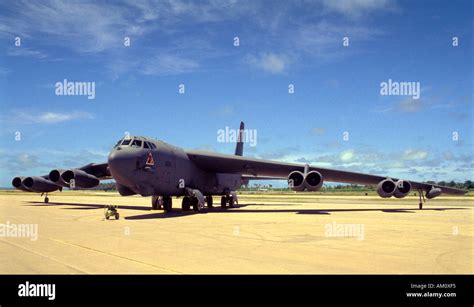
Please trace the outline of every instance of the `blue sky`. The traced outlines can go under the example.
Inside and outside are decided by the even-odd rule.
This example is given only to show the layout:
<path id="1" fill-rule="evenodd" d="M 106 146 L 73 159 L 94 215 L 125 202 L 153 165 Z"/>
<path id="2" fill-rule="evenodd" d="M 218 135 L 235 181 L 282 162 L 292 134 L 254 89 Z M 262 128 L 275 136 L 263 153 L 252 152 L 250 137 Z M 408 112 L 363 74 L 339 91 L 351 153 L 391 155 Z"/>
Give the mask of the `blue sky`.
<path id="1" fill-rule="evenodd" d="M 472 106 L 473 102 L 472 1 L 386 1 L 382 0 L 328 1 L 224 1 L 116 1 L 110 2 L 68 1 L 3 1 L 0 5 L 0 170 L 0 186 L 9 186 L 13 175 L 47 174 L 51 168 L 75 167 L 91 162 L 105 162 L 110 149 L 126 132 L 161 139 L 181 147 L 207 149 L 227 153 L 233 152 L 234 144 L 217 143 L 217 131 L 226 127 L 237 128 L 240 120 L 245 120 L 246 128 L 258 130 L 257 147 L 245 147 L 245 155 L 400 177 L 415 180 L 473 180 Z M 55 83 L 63 80 L 96 82 L 95 99 L 79 96 L 55 96 Z M 380 83 L 390 79 L 401 82 L 419 82 L 422 96 L 417 101 L 409 96 L 380 96 Z M 185 94 L 178 93 L 179 84 L 185 84 Z M 294 94 L 288 93 L 289 83 L 295 86 Z M 343 37 L 349 37 L 349 46 L 343 46 Z M 459 46 L 453 47 L 453 37 L 458 37 Z M 124 37 L 130 38 L 130 46 L 124 46 Z M 240 46 L 234 46 L 234 37 L 239 37 Z M 21 132 L 21 140 L 15 140 L 15 132 Z M 343 132 L 349 132 L 349 140 L 343 140 Z M 21 46 L 15 46 L 16 37 L 21 38 Z M 453 131 L 459 134 L 458 140 L 453 140 Z"/>

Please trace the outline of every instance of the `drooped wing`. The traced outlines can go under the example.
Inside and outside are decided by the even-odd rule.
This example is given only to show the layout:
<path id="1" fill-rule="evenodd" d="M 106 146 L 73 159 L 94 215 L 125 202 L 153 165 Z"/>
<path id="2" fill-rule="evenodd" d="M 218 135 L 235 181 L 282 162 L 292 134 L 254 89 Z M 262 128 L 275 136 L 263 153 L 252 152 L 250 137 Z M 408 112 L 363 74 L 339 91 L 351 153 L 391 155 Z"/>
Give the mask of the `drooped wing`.
<path id="1" fill-rule="evenodd" d="M 109 167 L 108 168 L 108 163 L 103 163 L 99 164 L 93 163 L 91 163 L 84 166 L 77 168 L 84 171 L 87 173 L 92 175 L 96 177 L 100 180 L 112 179 L 112 178 Z"/>
<path id="2" fill-rule="evenodd" d="M 240 156 L 222 154 L 210 152 L 194 150 L 187 150 L 186 152 L 189 158 L 199 167 L 204 170 L 221 173 L 240 173 L 244 179 L 264 179 L 269 180 L 274 179 L 281 180 L 285 180 L 292 171 L 304 171 L 305 165 L 293 163 L 289 163 L 258 159 Z M 380 181 L 390 177 L 345 171 L 309 166 L 310 171 L 314 170 L 320 172 L 325 181 L 358 184 L 377 185 Z M 413 189 L 420 189 L 427 191 L 434 187 L 440 188 L 442 193 L 451 194 L 465 194 L 467 191 L 425 183 L 410 181 Z M 391 178 L 396 181 L 398 178 Z"/>

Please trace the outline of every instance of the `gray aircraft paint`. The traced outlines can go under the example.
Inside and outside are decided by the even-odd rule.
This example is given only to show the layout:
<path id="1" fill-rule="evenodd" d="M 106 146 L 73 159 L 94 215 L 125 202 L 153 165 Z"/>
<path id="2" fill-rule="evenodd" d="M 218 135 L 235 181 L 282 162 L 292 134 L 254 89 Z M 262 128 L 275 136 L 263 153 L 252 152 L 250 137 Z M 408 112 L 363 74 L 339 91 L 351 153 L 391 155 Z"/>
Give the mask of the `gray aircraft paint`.
<path id="1" fill-rule="evenodd" d="M 287 179 L 289 174 L 295 171 L 304 173 L 315 171 L 321 173 L 323 181 L 376 185 L 388 178 L 395 181 L 399 179 L 388 177 L 322 168 L 306 165 L 243 157 L 243 143 L 240 136 L 237 143 L 234 155 L 223 154 L 196 150 L 186 150 L 159 140 L 154 140 L 143 137 L 128 137 L 130 141 L 136 140 L 142 142 L 141 147 L 133 147 L 129 145 L 116 145 L 111 151 L 108 157 L 108 163 L 86 165 L 78 169 L 101 180 L 114 178 L 116 182 L 117 189 L 122 196 L 138 194 L 145 196 L 182 196 L 187 195 L 193 190 L 198 190 L 204 195 L 228 195 L 250 180 L 268 179 L 283 180 Z M 431 189 L 440 189 L 443 194 L 464 194 L 468 191 L 424 183 L 409 181 L 413 190 L 423 190 L 428 194 Z M 33 178 L 41 178 L 55 185 L 52 190 L 50 186 L 46 191 L 34 190 L 34 192 L 49 192 L 60 189 L 69 183 L 59 181 L 55 183 L 47 176 Z M 23 184 L 24 177 L 16 177 L 12 182 L 15 188 L 28 191 Z M 152 143 L 154 148 L 144 148 L 144 142 Z M 150 153 L 155 162 L 147 164 Z M 240 129 L 245 127 L 241 122 Z"/>

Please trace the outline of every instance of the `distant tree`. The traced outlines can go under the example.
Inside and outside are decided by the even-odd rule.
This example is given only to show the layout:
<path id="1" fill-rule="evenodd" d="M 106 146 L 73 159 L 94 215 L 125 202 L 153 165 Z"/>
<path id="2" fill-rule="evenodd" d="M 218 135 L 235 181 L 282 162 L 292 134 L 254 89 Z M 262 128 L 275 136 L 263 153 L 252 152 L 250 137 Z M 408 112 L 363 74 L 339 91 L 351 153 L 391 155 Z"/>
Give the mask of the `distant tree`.
<path id="1" fill-rule="evenodd" d="M 474 188 L 474 186 L 471 180 L 468 180 L 464 182 L 464 188 L 468 189 L 473 188 Z"/>

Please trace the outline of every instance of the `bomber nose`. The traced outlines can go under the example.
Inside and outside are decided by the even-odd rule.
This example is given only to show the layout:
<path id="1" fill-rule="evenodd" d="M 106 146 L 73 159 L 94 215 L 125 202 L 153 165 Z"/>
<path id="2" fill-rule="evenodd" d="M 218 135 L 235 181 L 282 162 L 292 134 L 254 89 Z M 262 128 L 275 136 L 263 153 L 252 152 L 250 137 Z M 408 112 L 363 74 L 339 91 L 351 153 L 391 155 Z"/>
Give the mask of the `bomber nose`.
<path id="1" fill-rule="evenodd" d="M 126 172 L 133 170 L 133 162 L 134 160 L 133 155 L 129 150 L 122 148 L 120 149 L 113 149 L 110 153 L 108 157 L 108 164 L 113 177 L 116 179 L 122 179 L 128 177 Z"/>

